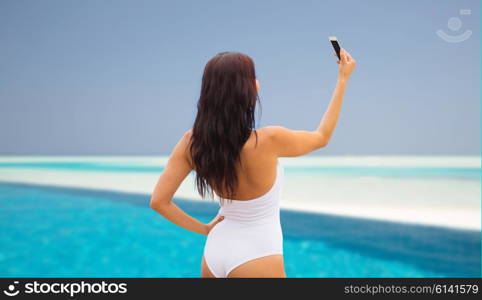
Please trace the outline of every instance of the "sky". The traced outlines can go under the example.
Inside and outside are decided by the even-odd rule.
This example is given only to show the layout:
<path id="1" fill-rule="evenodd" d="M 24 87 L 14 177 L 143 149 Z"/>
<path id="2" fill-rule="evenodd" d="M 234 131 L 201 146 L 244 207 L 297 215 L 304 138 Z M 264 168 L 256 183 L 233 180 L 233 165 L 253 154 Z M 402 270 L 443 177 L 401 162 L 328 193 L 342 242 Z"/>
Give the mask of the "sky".
<path id="1" fill-rule="evenodd" d="M 0 154 L 71 155 L 169 155 L 183 133 L 193 126 L 204 65 L 216 54 L 223 51 L 237 51 L 247 54 L 254 60 L 261 87 L 260 96 L 261 104 L 256 113 L 257 128 L 276 125 L 298 130 L 315 130 L 328 106 L 337 76 L 337 65 L 328 37 L 337 36 L 342 47 L 348 50 L 358 63 L 348 85 L 336 129 L 329 144 L 310 155 L 480 155 L 480 2 L 475 0 L 367 1 L 267 1 L 263 0 L 223 1 L 46 1 L 0 0 Z M 447 42 L 435 33 L 439 30 L 458 39 L 469 30 L 473 33 L 468 39 L 455 43 Z"/>

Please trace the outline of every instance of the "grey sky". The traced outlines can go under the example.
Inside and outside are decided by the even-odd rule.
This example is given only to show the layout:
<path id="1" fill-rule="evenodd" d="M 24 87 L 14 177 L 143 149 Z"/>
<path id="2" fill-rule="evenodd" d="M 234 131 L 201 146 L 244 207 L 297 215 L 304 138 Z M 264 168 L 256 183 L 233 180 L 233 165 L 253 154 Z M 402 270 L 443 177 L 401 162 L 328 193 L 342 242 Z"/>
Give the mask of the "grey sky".
<path id="1" fill-rule="evenodd" d="M 258 126 L 281 125 L 295 129 L 315 130 L 327 106 L 336 80 L 337 68 L 327 36 L 335 35 L 359 62 L 348 88 L 337 127 L 329 146 L 313 153 L 323 155 L 431 155 L 479 155 L 480 148 L 480 1 L 474 1 L 161 1 L 10 1 L 0 1 L 0 153 L 31 154 L 135 154 L 168 155 L 180 137 L 193 123 L 204 64 L 220 51 L 241 51 L 254 59 L 261 86 L 262 115 L 257 114 Z M 435 34 L 440 29 L 454 36 L 471 29 L 473 33 L 468 40 L 458 43 L 448 43 Z M 460 30 L 450 31 L 447 23 L 452 16 L 462 21 Z M 459 9 L 471 9 L 471 15 L 459 15 Z"/>

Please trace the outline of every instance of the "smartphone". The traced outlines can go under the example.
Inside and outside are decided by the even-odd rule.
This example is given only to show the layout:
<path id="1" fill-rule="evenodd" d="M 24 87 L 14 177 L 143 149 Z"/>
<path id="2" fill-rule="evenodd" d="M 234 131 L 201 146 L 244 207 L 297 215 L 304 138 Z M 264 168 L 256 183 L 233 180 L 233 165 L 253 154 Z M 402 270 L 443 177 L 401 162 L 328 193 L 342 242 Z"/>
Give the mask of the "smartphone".
<path id="1" fill-rule="evenodd" d="M 340 53 L 340 47 L 338 41 L 336 37 L 329 37 L 329 39 L 334 49 L 339 60 L 341 60 Z"/>

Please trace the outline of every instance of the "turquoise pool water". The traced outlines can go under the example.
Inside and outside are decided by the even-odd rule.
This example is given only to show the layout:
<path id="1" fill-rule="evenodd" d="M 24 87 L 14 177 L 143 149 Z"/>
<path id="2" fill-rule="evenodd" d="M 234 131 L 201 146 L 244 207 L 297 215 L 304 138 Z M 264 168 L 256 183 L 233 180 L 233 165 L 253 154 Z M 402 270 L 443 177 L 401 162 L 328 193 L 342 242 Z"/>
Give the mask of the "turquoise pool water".
<path id="1" fill-rule="evenodd" d="M 168 222 L 148 207 L 149 196 L 144 195 L 17 184 L 0 184 L 0 276 L 7 277 L 198 277 L 200 273 L 200 263 L 205 237 L 187 231 Z M 480 231 L 451 230 L 442 228 L 339 217 L 282 210 L 286 272 L 289 277 L 480 277 Z M 202 221 L 207 222 L 216 214 L 217 208 L 215 204 L 179 199 L 174 200 L 190 214 Z"/>

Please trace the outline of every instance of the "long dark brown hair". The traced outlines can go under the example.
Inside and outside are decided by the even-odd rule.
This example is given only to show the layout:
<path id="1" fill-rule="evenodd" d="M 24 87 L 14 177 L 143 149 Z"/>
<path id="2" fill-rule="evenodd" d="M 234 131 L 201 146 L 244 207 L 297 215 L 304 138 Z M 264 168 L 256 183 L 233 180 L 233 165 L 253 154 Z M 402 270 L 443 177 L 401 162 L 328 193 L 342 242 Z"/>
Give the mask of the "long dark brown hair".
<path id="1" fill-rule="evenodd" d="M 240 158 L 241 149 L 250 136 L 253 130 L 256 137 L 256 146 L 259 138 L 255 129 L 255 116 L 256 102 L 260 103 L 256 85 L 256 74 L 254 64 L 250 56 L 237 52 L 220 52 L 206 64 L 202 78 L 201 92 L 197 105 L 198 112 L 193 126 L 191 139 L 189 148 L 196 174 L 195 183 L 198 191 L 203 198 L 208 194 L 214 199 L 213 189 L 217 192 L 225 192 L 225 198 L 234 199 L 234 192 L 238 184 L 237 166 L 242 164 Z"/>

